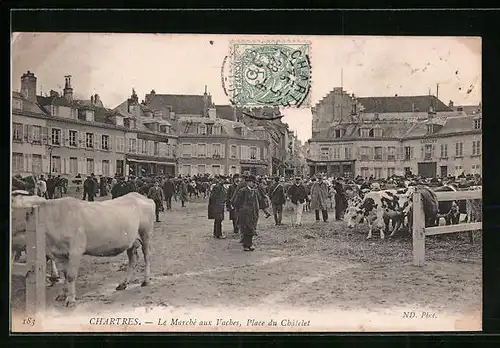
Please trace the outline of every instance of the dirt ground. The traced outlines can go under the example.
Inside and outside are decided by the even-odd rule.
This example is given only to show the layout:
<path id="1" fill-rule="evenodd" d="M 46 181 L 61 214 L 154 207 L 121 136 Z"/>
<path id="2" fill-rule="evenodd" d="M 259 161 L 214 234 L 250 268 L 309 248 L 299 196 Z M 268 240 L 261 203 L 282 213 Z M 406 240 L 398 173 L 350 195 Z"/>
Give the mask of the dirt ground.
<path id="1" fill-rule="evenodd" d="M 470 244 L 466 233 L 426 237 L 426 264 L 422 267 L 412 267 L 412 239 L 404 233 L 383 242 L 375 232 L 372 240 L 366 240 L 367 229 L 364 225 L 354 230 L 347 230 L 345 223 L 333 221 L 326 223 L 314 221 L 314 213 L 308 212 L 303 215 L 303 227 L 295 228 L 290 226 L 289 212 L 285 212 L 284 226 L 274 226 L 273 218 L 265 219 L 263 213 L 260 217 L 254 252 L 244 252 L 227 216 L 222 225 L 228 239 L 220 240 L 212 238 L 213 221 L 207 219 L 207 203 L 199 200 L 188 204 L 184 209 L 175 201 L 172 209 L 160 217 L 163 222 L 156 224 L 152 249 L 152 266 L 153 280 L 150 286 L 142 288 L 136 285 L 142 281 L 143 260 L 141 252 L 132 285 L 124 291 L 119 292 L 114 289 L 125 274 L 127 262 L 126 254 L 111 258 L 84 257 L 77 283 L 77 305 L 100 311 L 118 308 L 151 306 L 160 307 L 238 306 L 242 307 L 269 306 L 282 306 L 309 308 L 333 307 L 345 310 L 382 310 L 393 307 L 410 308 L 426 307 L 449 313 L 461 313 L 482 310 L 482 242 L 480 234 L 475 235 L 475 242 Z M 12 309 L 22 309 L 25 291 L 22 280 L 13 279 Z M 61 308 L 63 304 L 53 301 L 62 284 L 47 288 L 47 307 Z"/>

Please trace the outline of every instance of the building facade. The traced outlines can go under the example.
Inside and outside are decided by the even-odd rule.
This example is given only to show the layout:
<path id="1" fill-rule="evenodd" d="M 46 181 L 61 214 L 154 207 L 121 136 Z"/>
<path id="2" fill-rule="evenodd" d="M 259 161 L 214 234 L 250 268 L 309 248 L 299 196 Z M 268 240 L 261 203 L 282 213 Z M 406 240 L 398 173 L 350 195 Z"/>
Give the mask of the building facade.
<path id="1" fill-rule="evenodd" d="M 464 111 L 454 111 L 433 96 L 417 96 L 411 97 L 360 98 L 352 102 L 353 111 L 348 119 L 332 124 L 323 131 L 317 133 L 309 141 L 308 163 L 311 174 L 322 173 L 332 176 L 355 176 L 385 178 L 393 174 L 402 175 L 409 171 L 429 177 L 481 172 L 481 112 L 469 116 Z"/>

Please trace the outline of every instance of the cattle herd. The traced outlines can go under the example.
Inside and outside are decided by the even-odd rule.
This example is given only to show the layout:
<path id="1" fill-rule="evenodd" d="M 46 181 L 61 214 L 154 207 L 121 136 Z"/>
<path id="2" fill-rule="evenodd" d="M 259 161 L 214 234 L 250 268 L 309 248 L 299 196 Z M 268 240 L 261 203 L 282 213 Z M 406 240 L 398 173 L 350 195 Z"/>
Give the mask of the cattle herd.
<path id="1" fill-rule="evenodd" d="M 76 297 L 75 283 L 81 258 L 85 255 L 101 257 L 118 255 L 126 250 L 129 261 L 127 273 L 123 281 L 118 285 L 117 290 L 125 289 L 131 278 L 138 253 L 137 249 L 142 247 L 145 263 L 143 287 L 150 281 L 150 246 L 155 217 L 155 203 L 144 195 L 147 189 L 137 189 L 110 200 L 90 202 L 78 198 L 66 197 L 55 199 L 46 199 L 30 192 L 14 190 L 12 201 L 13 212 L 12 229 L 13 259 L 18 260 L 20 254 L 26 247 L 26 226 L 33 217 L 33 207 L 38 205 L 39 217 L 45 225 L 46 237 L 46 254 L 49 261 L 52 280 L 57 279 L 58 272 L 54 261 L 60 262 L 65 276 L 65 286 L 56 299 L 65 301 L 66 306 L 74 306 Z M 448 178 L 441 180 L 427 180 L 417 177 L 401 177 L 393 176 L 387 180 L 336 178 L 324 178 L 329 188 L 328 198 L 333 201 L 345 202 L 339 217 L 347 223 L 347 231 L 364 222 L 368 224 L 369 230 L 367 239 L 371 238 L 374 231 L 379 230 L 381 240 L 388 233 L 391 237 L 403 229 L 411 232 L 413 203 L 413 192 L 421 192 L 426 227 L 438 225 L 441 218 L 448 224 L 456 224 L 461 222 L 461 214 L 465 215 L 463 221 L 481 222 L 482 200 L 472 200 L 439 202 L 435 192 L 482 189 L 479 177 Z M 206 175 L 191 177 L 174 177 L 177 192 L 178 183 L 184 183 L 188 196 L 202 198 L 209 196 L 212 185 L 212 178 Z M 265 188 L 272 184 L 271 178 L 262 177 L 258 179 L 260 185 Z M 139 188 L 150 187 L 152 182 L 161 178 L 143 179 Z M 304 179 L 303 184 L 309 194 L 314 177 Z M 281 177 L 281 182 L 287 192 L 292 182 Z M 218 177 L 226 187 L 232 182 L 230 177 Z M 24 181 L 20 178 L 16 178 L 17 185 L 15 190 Z M 35 181 L 29 181 L 25 188 L 34 186 Z M 21 216 L 16 216 L 16 211 L 22 211 Z"/>

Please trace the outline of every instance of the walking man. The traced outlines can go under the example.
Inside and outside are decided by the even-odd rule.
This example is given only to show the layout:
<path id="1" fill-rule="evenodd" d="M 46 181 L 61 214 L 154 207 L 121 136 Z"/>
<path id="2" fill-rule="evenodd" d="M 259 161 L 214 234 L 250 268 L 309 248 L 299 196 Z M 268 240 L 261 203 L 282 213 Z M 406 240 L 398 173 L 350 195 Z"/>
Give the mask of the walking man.
<path id="1" fill-rule="evenodd" d="M 233 228 L 233 232 L 236 234 L 240 233 L 239 232 L 237 218 L 237 212 L 235 208 L 232 204 L 232 200 L 240 184 L 240 179 L 239 174 L 234 174 L 233 177 L 233 182 L 229 187 L 227 191 L 226 200 L 226 208 L 229 212 L 229 217 L 231 221 L 232 219 Z"/>
<path id="2" fill-rule="evenodd" d="M 216 177 L 215 180 L 216 181 L 214 186 L 210 193 L 208 207 L 208 219 L 214 219 L 214 225 L 213 234 L 214 238 L 225 239 L 226 237 L 222 232 L 222 222 L 224 219 L 224 205 L 226 198 L 226 193 L 224 187 L 218 177 Z"/>
<path id="3" fill-rule="evenodd" d="M 159 212 L 164 210 L 163 209 L 163 203 L 164 197 L 162 189 L 159 186 L 159 182 L 155 180 L 154 186 L 150 188 L 149 192 L 148 193 L 148 198 L 152 199 L 155 203 L 155 210 L 156 222 L 160 222 L 159 217 Z"/>
<path id="4" fill-rule="evenodd" d="M 238 213 L 238 225 L 239 229 L 242 234 L 242 242 L 244 251 L 251 251 L 255 250 L 253 243 L 253 237 L 256 233 L 256 229 L 258 221 L 260 207 L 266 207 L 265 197 L 262 197 L 259 192 L 255 187 L 255 183 L 256 179 L 254 175 L 248 175 L 245 179 L 245 186 L 238 189 L 233 199 L 232 204 L 236 209 Z"/>
<path id="5" fill-rule="evenodd" d="M 286 200 L 284 188 L 280 182 L 280 177 L 275 177 L 274 181 L 275 181 L 273 185 L 271 185 L 269 191 L 269 195 L 272 205 L 273 214 L 274 214 L 275 225 L 282 225 L 282 218 L 283 206 Z"/>
<path id="6" fill-rule="evenodd" d="M 89 202 L 94 200 L 94 198 L 97 192 L 97 182 L 94 178 L 94 174 L 93 173 L 89 176 L 88 176 L 83 185 L 84 187 L 84 201 L 86 196 L 87 197 Z"/>
<path id="7" fill-rule="evenodd" d="M 163 185 L 163 190 L 166 202 L 166 208 L 167 210 L 171 210 L 172 197 L 174 193 L 174 184 L 170 177 L 171 176 L 168 176 Z"/>
<path id="8" fill-rule="evenodd" d="M 315 210 L 315 215 L 316 221 L 320 221 L 319 211 L 321 210 L 322 216 L 324 222 L 328 222 L 328 210 L 327 212 L 328 204 L 328 187 L 327 182 L 323 181 L 323 177 L 320 176 L 317 181 L 314 181 L 311 188 L 311 209 Z"/>
<path id="9" fill-rule="evenodd" d="M 292 204 L 293 208 L 291 219 L 292 226 L 301 226 L 301 220 L 304 207 L 307 197 L 306 191 L 304 185 L 302 185 L 300 177 L 295 177 L 294 184 L 290 187 L 288 191 L 288 195 Z"/>

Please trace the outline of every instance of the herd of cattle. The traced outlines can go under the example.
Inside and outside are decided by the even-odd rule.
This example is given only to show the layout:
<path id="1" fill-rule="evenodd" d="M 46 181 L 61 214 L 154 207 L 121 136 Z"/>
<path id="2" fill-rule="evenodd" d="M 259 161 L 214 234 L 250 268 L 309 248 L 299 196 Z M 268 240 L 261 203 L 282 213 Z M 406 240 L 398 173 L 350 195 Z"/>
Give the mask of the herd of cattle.
<path id="1" fill-rule="evenodd" d="M 82 255 L 102 257 L 119 255 L 126 250 L 129 261 L 126 277 L 118 286 L 117 290 L 125 289 L 131 278 L 138 255 L 137 250 L 142 247 L 145 263 L 144 279 L 142 286 L 148 285 L 150 277 L 150 247 L 155 217 L 155 203 L 143 195 L 133 192 L 112 200 L 93 202 L 89 202 L 71 197 L 49 200 L 38 196 L 26 195 L 28 192 L 17 194 L 14 190 L 12 201 L 13 210 L 12 231 L 13 259 L 17 260 L 22 251 L 26 249 L 26 227 L 33 218 L 33 206 L 38 206 L 40 219 L 46 230 L 46 252 L 52 282 L 59 279 L 55 261 L 62 262 L 65 281 L 65 286 L 56 299 L 65 301 L 66 306 L 74 306 L 76 295 L 75 284 Z M 460 214 L 465 214 L 468 222 L 481 222 L 481 200 L 473 200 L 438 202 L 435 192 L 446 191 L 457 191 L 455 187 L 448 185 L 432 188 L 423 185 L 409 186 L 403 188 L 380 190 L 361 189 L 358 185 L 352 184 L 345 187 L 348 204 L 344 217 L 350 230 L 364 221 L 368 222 L 369 230 L 367 238 L 371 238 L 374 230 L 378 229 L 382 240 L 388 232 L 392 237 L 405 226 L 410 230 L 412 225 L 413 192 L 421 192 L 424 209 L 426 227 L 438 225 L 440 219 L 444 218 L 447 224 L 455 224 L 460 222 Z M 467 189 L 476 190 L 482 187 L 476 186 Z"/>

